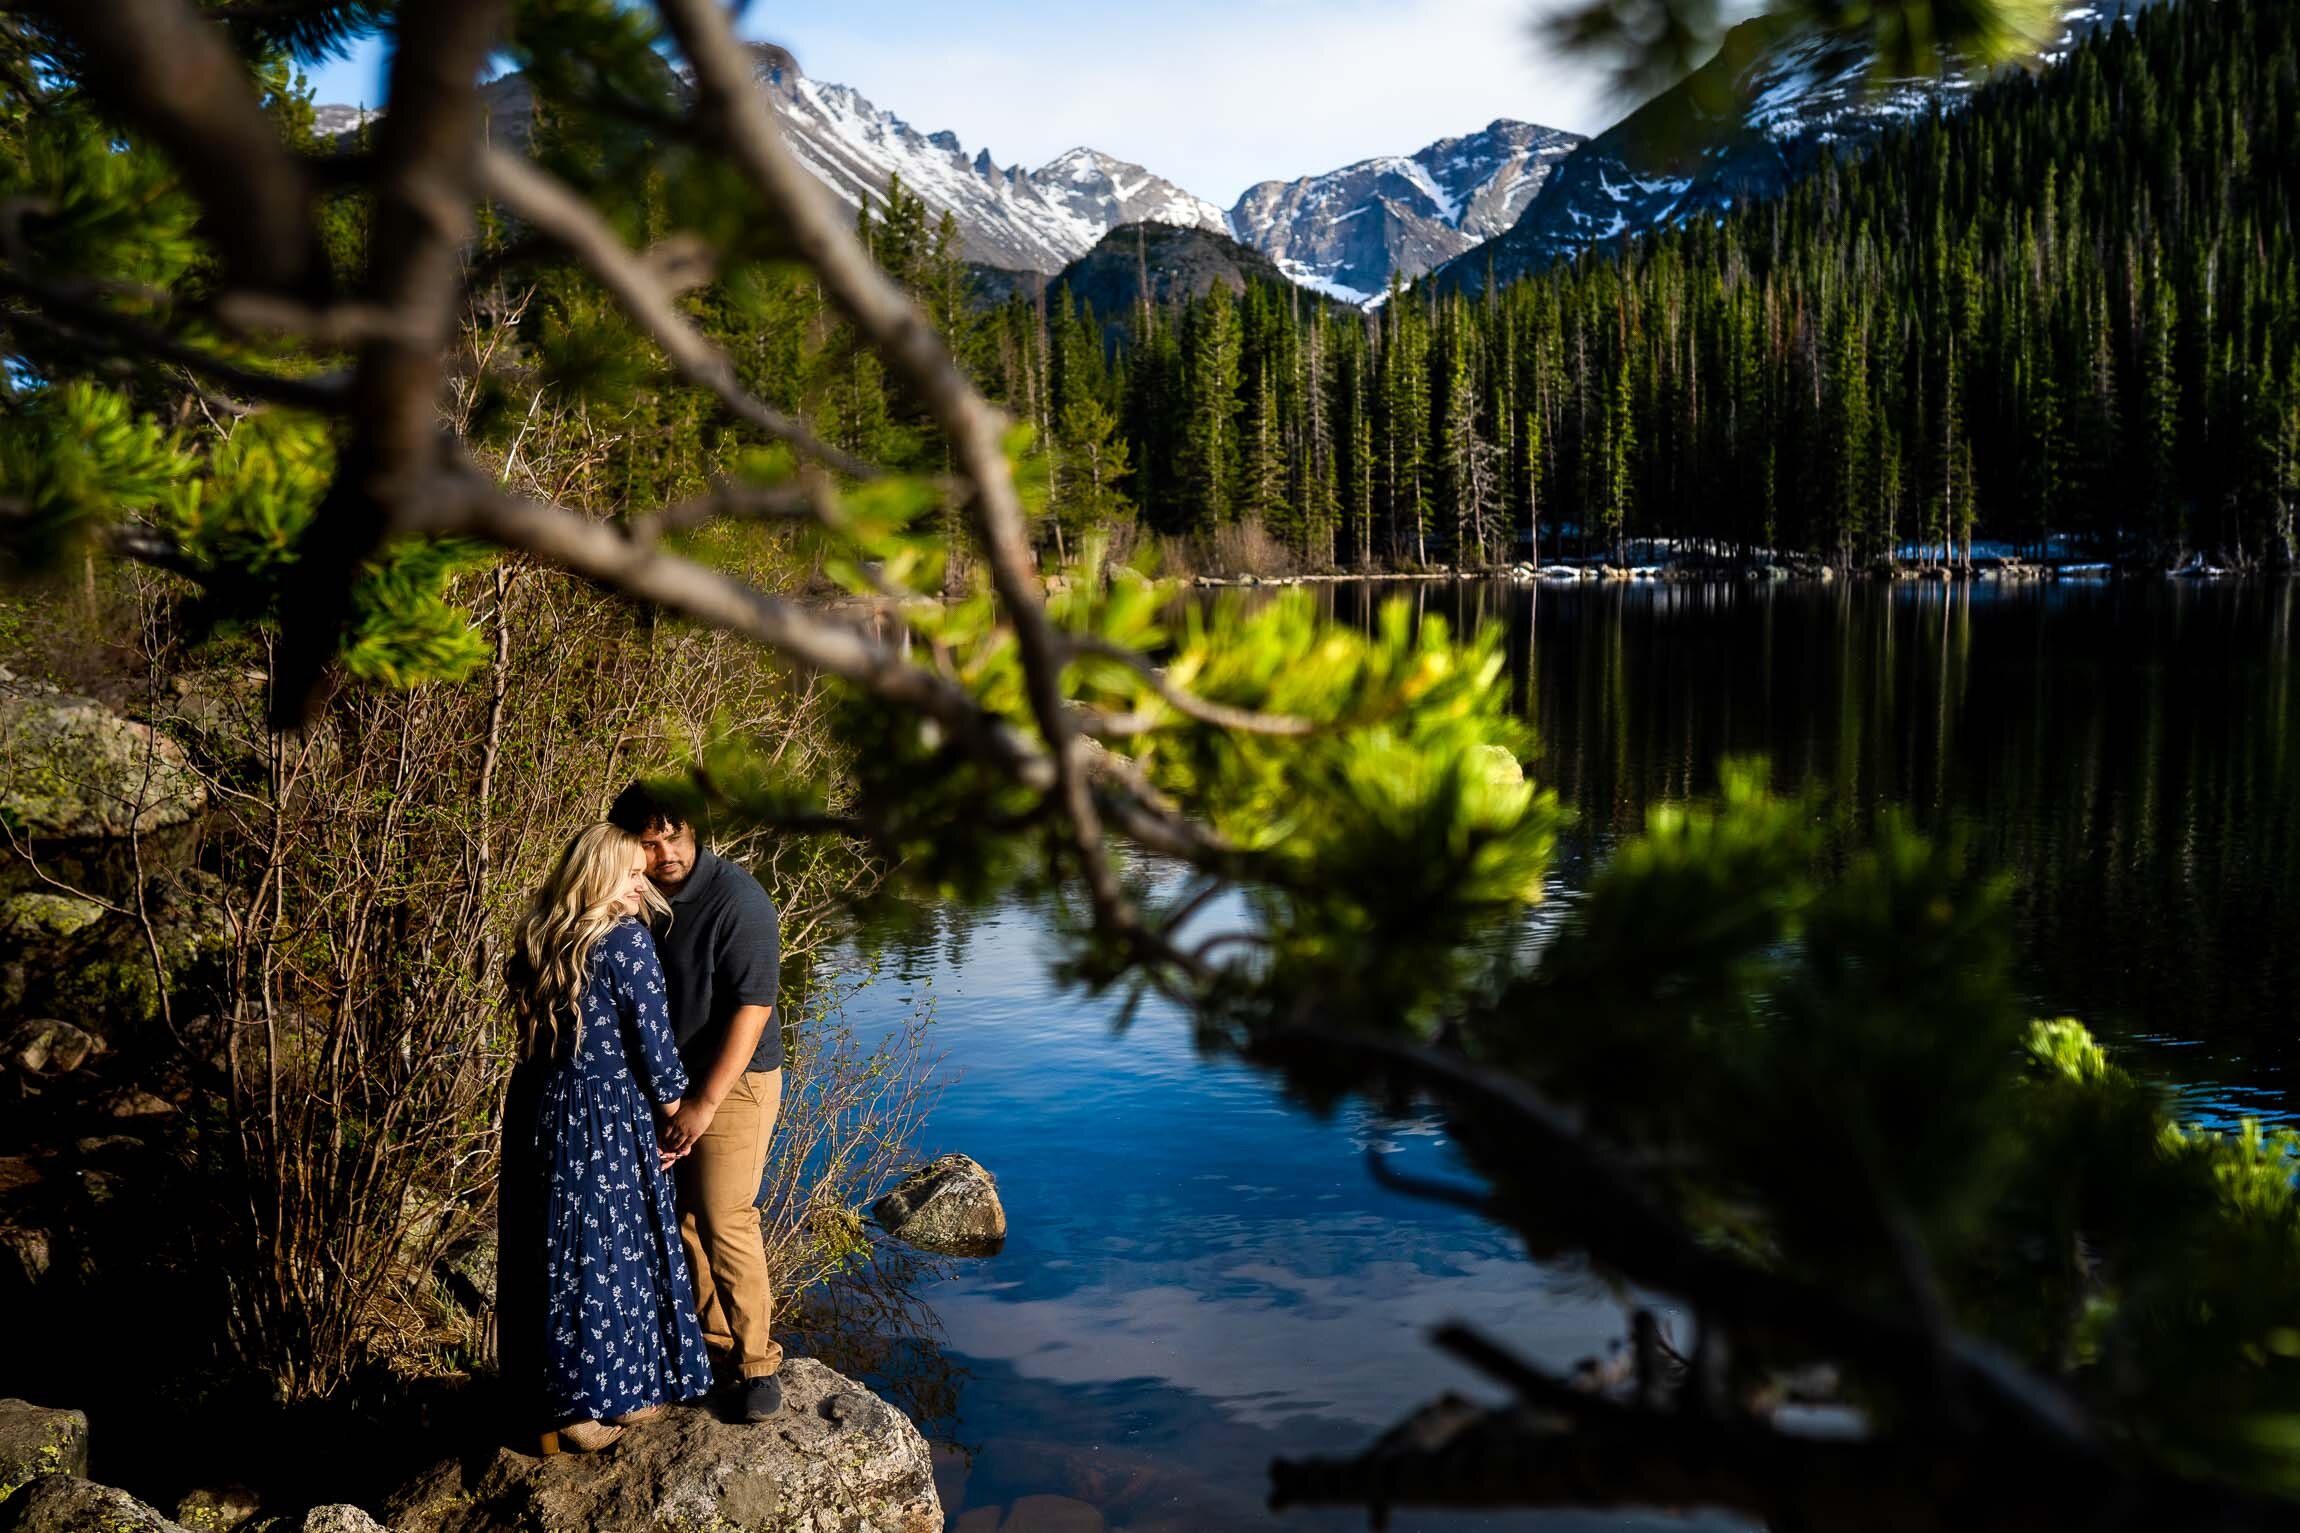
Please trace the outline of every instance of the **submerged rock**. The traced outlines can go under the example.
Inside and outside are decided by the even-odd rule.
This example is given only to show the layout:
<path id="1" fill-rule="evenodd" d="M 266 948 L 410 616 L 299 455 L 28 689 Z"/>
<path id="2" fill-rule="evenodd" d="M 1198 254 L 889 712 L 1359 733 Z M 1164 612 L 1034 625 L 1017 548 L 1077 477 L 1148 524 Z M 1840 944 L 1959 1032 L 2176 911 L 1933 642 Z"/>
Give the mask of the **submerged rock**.
<path id="1" fill-rule="evenodd" d="M 1004 1242 L 1008 1226 L 992 1175 L 967 1155 L 953 1154 L 939 1157 L 909 1175 L 872 1207 L 873 1216 L 891 1235 L 927 1249 L 961 1255 L 988 1254 Z"/>
<path id="2" fill-rule="evenodd" d="M 28 1484 L 0 1503 L 0 1533 L 191 1533 L 183 1527 L 123 1491 L 91 1482 L 73 1474 L 50 1474 Z"/>
<path id="3" fill-rule="evenodd" d="M 88 1420 L 81 1411 L 42 1408 L 19 1399 L 0 1400 L 0 1501 L 34 1479 L 56 1475 L 84 1475 L 88 1467 Z"/>
<path id="4" fill-rule="evenodd" d="M 121 717 L 94 699 L 11 678 L 0 680 L 0 809 L 31 834 L 67 837 L 116 836 L 184 823 L 205 808 L 206 790 L 177 743 L 147 726 Z"/>
<path id="5" fill-rule="evenodd" d="M 614 1446 L 598 1454 L 563 1454 L 547 1459 L 505 1448 L 477 1461 L 450 1459 L 396 1491 L 385 1507 L 385 1519 L 394 1533 L 646 1533 L 689 1528 L 731 1533 L 936 1533 L 944 1526 L 926 1441 L 908 1419 L 869 1391 L 813 1359 L 791 1359 L 779 1374 L 787 1404 L 775 1419 L 755 1426 L 723 1422 L 705 1405 L 683 1405 L 627 1430 Z"/>

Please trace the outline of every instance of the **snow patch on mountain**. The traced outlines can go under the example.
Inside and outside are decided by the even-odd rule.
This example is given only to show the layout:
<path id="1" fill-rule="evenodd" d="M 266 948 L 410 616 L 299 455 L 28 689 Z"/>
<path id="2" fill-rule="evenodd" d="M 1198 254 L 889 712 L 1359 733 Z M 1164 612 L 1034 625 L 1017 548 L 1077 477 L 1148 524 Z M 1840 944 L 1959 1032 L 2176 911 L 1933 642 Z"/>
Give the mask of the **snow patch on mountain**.
<path id="1" fill-rule="evenodd" d="M 753 49 L 757 67 L 795 154 L 837 200 L 853 210 L 866 198 L 879 205 L 895 177 L 935 213 L 950 212 L 957 223 L 965 258 L 984 265 L 1052 274 L 1082 256 L 1115 227 L 1147 220 L 1228 233 L 1222 210 L 1141 167 L 1088 147 L 1075 148 L 1034 170 L 998 164 L 986 147 L 970 155 L 953 132 L 922 133 L 850 87 L 807 78 L 784 49 L 759 44 Z"/>
<path id="2" fill-rule="evenodd" d="M 1347 301 L 1369 303 L 1386 290 L 1393 275 L 1406 282 L 1511 226 L 1534 200 L 1552 169 L 1581 142 L 1575 135 L 1504 118 L 1477 133 L 1438 141 L 1413 154 L 1376 157 L 1317 176 L 1260 183 L 1246 192 L 1228 214 L 1230 231 L 1241 241 L 1269 256 L 1293 281 Z"/>
<path id="3" fill-rule="evenodd" d="M 1705 216 L 1718 217 L 1738 201 L 1778 195 L 1830 150 L 1860 146 L 1892 126 L 1928 112 L 1955 110 L 1983 80 L 1979 72 L 1950 68 L 1922 78 L 1877 79 L 1873 50 L 1863 40 L 1813 32 L 1768 16 L 1735 26 L 1711 61 L 1563 159 L 1519 220 L 1441 268 L 1441 280 L 1477 288 L 1489 272 L 1502 282 L 1604 243 Z M 2056 37 L 2031 61 L 2040 67 L 2064 56 L 2086 32 L 2110 23 L 2115 13 L 2095 0 L 2061 5 Z"/>

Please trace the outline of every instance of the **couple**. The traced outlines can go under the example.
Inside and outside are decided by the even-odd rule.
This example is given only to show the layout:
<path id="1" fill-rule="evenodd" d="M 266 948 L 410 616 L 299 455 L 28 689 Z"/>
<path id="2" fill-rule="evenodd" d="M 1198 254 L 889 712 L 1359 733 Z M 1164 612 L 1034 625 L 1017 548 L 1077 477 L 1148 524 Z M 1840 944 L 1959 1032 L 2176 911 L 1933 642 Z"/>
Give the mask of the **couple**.
<path id="1" fill-rule="evenodd" d="M 681 806 L 636 782 L 614 801 L 607 820 L 575 835 L 517 927 L 507 971 L 519 1050 L 506 1108 L 499 1220 L 499 1332 L 502 1372 L 514 1409 L 539 1411 L 543 1451 L 602 1449 L 629 1423 L 711 1390 L 714 1364 L 736 1379 L 733 1407 L 742 1420 L 763 1421 L 779 1410 L 781 1349 L 770 1337 L 772 1298 L 757 1205 L 781 1094 L 777 910 L 751 874 L 699 846 Z"/>

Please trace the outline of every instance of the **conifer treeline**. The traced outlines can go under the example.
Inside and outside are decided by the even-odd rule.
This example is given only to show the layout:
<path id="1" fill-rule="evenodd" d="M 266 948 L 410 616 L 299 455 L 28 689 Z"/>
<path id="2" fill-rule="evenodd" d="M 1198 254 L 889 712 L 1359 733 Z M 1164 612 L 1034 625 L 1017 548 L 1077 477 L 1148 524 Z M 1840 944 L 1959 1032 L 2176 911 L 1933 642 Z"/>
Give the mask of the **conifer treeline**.
<path id="1" fill-rule="evenodd" d="M 1048 443 L 1050 542 L 1133 507 L 1152 529 L 1189 534 L 1252 516 L 1311 560 L 1339 564 L 1523 557 L 1530 529 L 1546 554 L 1653 536 L 1810 552 L 1855 567 L 1916 544 L 1962 557 L 1976 536 L 2032 547 L 2054 532 L 2101 554 L 2289 560 L 2300 484 L 2300 295 L 2295 295 L 2293 218 L 2300 178 L 2300 9 L 2268 0 L 2184 0 L 2097 35 L 2060 68 L 1991 86 L 1963 111 L 1910 124 L 1859 158 L 1825 163 L 1784 197 L 1589 256 L 1472 297 L 1422 284 L 1365 317 L 1265 283 L 1130 314 L 1107 361 L 1098 320 L 1059 288 L 1042 306 L 1014 297 L 969 337 L 985 379 Z"/>

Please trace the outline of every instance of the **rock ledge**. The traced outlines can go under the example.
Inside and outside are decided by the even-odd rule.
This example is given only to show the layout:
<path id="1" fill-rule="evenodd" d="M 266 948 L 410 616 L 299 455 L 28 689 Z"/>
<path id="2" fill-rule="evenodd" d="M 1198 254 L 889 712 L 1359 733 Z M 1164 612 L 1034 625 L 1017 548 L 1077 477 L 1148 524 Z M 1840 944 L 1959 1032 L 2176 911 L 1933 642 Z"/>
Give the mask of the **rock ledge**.
<path id="1" fill-rule="evenodd" d="M 926 1442 L 907 1418 L 868 1390 L 813 1359 L 792 1359 L 780 1373 L 786 1404 L 778 1418 L 755 1426 L 725 1422 L 705 1405 L 681 1406 L 633 1428 L 605 1453 L 540 1458 L 506 1448 L 472 1461 L 448 1460 L 403 1487 L 387 1502 L 383 1519 L 395 1533 L 776 1533 L 938 1533 L 944 1524 Z"/>

